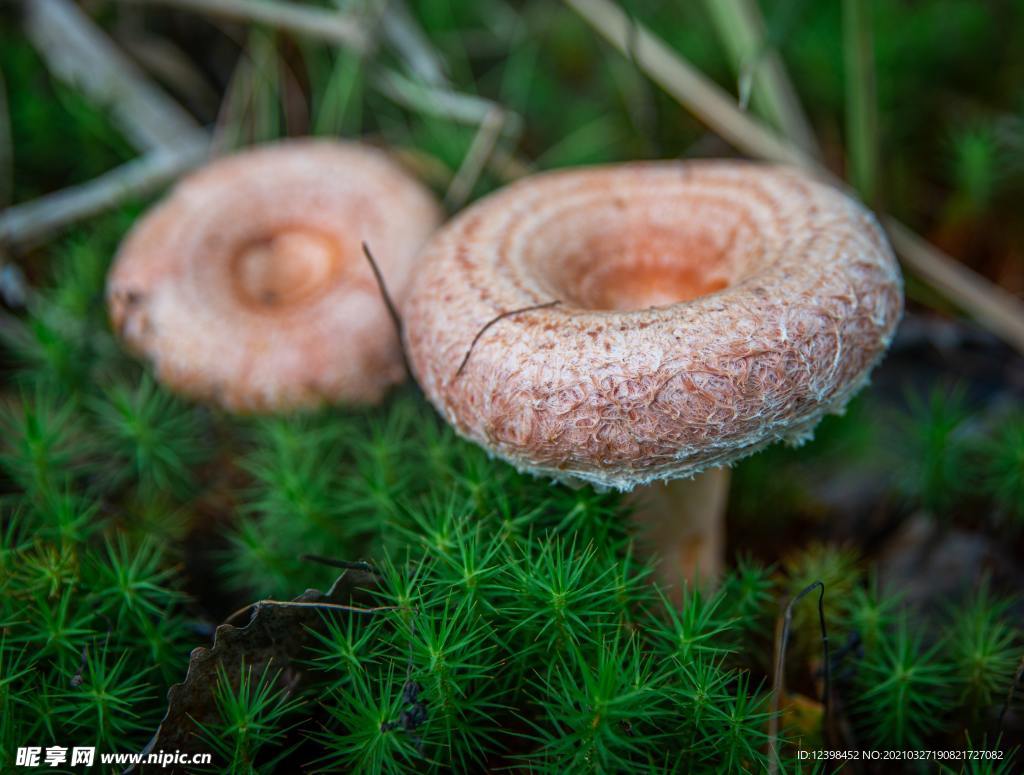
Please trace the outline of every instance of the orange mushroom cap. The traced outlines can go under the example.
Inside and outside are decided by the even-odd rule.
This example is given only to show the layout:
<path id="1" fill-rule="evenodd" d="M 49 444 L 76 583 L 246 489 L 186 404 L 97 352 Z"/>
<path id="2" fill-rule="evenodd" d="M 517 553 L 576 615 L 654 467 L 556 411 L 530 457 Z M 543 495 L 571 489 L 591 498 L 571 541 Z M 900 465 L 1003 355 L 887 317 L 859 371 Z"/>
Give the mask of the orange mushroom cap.
<path id="1" fill-rule="evenodd" d="M 180 182 L 169 196 L 136 224 L 120 248 L 108 280 L 107 294 L 113 326 L 130 348 L 152 360 L 159 379 L 182 394 L 213 401 L 232 411 L 274 411 L 308 407 L 327 402 L 373 404 L 405 376 L 400 343 L 360 244 L 365 241 L 372 249 L 391 292 L 399 304 L 409 288 L 417 252 L 440 221 L 441 212 L 431 194 L 380 151 L 361 144 L 306 139 L 279 142 L 218 159 Z"/>
<path id="2" fill-rule="evenodd" d="M 740 162 L 702 161 L 641 163 L 544 174 L 520 181 L 482 200 L 437 232 L 424 251 L 417 286 L 404 308 L 407 349 L 413 369 L 427 396 L 459 433 L 526 471 L 626 490 L 653 480 L 693 476 L 704 468 L 728 464 L 776 440 L 804 441 L 824 414 L 840 412 L 888 347 L 902 310 L 902 280 L 892 251 L 872 214 L 840 192 L 791 170 Z M 507 316 L 485 330 L 460 368 L 478 333 L 497 316 L 557 299 L 560 305 Z"/>

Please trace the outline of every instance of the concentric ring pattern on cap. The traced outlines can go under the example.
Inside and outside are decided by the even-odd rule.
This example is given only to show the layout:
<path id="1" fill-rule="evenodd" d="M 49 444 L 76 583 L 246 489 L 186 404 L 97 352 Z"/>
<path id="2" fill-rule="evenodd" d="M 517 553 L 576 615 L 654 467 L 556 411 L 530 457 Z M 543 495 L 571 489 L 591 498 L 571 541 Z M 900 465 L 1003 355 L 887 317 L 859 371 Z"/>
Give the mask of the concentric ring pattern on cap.
<path id="1" fill-rule="evenodd" d="M 434 235 L 424 252 L 422 270 L 405 310 L 407 348 L 415 374 L 430 400 L 458 432 L 525 471 L 627 490 L 653 480 L 692 476 L 705 468 L 730 463 L 776 440 L 802 441 L 825 413 L 841 411 L 887 348 L 902 311 L 902 281 L 895 258 L 873 215 L 845 195 L 792 170 L 743 162 L 697 161 L 637 163 L 543 174 L 519 182 L 480 201 Z M 558 306 L 507 316 L 482 333 L 460 375 L 458 370 L 479 331 L 497 315 L 555 299 Z"/>

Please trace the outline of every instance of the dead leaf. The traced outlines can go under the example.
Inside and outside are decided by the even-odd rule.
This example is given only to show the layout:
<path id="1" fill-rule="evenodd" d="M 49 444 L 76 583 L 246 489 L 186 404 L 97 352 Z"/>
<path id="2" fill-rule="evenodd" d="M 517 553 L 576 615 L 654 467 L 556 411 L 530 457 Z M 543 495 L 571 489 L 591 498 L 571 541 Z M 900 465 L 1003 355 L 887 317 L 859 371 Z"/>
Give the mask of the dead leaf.
<path id="1" fill-rule="evenodd" d="M 243 665 L 259 673 L 271 665 L 279 672 L 278 681 L 290 689 L 301 684 L 305 671 L 296 659 L 313 640 L 313 633 L 325 630 L 323 612 L 334 606 L 350 606 L 369 615 L 381 608 L 373 608 L 370 591 L 377 586 L 378 577 L 369 566 L 354 564 L 340 575 L 327 593 L 312 589 L 290 602 L 263 600 L 252 605 L 248 624 L 241 627 L 226 623 L 216 628 L 212 647 L 199 647 L 192 651 L 185 680 L 169 688 L 167 711 L 158 729 L 142 751 L 143 755 L 156 751 L 202 752 L 208 750 L 201 743 L 197 722 L 207 724 L 217 721 L 217 712 L 214 694 L 220 667 L 236 685 Z"/>

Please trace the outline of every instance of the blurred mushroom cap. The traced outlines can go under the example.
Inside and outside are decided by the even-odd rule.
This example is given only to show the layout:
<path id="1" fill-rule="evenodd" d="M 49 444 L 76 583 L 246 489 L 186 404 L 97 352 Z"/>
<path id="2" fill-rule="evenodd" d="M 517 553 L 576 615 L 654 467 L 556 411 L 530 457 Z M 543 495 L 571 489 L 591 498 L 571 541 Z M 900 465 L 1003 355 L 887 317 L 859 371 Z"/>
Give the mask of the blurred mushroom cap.
<path id="1" fill-rule="evenodd" d="M 873 215 L 852 199 L 795 171 L 743 162 L 697 161 L 640 163 L 549 173 L 525 179 L 480 201 L 435 234 L 424 251 L 416 287 L 405 308 L 406 341 L 413 371 L 433 404 L 458 432 L 525 471 L 627 490 L 653 480 L 693 476 L 705 468 L 729 464 L 776 440 L 805 441 L 824 414 L 840 412 L 886 350 L 902 311 L 902 281 L 895 258 Z M 557 306 L 496 317 L 555 299 Z"/>
<path id="2" fill-rule="evenodd" d="M 370 245 L 391 294 L 399 305 L 411 284 L 418 250 L 440 222 L 441 212 L 431 194 L 380 151 L 357 143 L 305 139 L 285 141 L 248 150 L 214 161 L 180 182 L 166 199 L 141 218 L 122 244 L 108 279 L 107 295 L 113 327 L 130 349 L 150 359 L 160 380 L 178 392 L 241 412 L 291 410 L 326 403 L 372 404 L 405 375 L 398 338 L 360 244 Z"/>

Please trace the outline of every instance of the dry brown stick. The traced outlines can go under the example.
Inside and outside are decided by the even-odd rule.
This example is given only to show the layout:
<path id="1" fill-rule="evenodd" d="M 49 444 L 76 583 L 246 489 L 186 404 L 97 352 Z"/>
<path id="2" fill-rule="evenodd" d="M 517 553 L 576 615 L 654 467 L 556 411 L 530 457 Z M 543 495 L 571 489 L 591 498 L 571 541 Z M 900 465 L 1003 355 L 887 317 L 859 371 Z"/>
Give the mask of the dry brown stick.
<path id="1" fill-rule="evenodd" d="M 361 52 L 370 49 L 371 38 L 362 24 L 348 15 L 324 9 L 267 0 L 120 0 L 126 2 L 164 5 L 220 18 L 268 25 L 296 34 L 340 44 Z"/>
<path id="2" fill-rule="evenodd" d="M 894 218 L 886 216 L 882 220 L 896 251 L 901 257 L 904 264 L 926 280 L 934 288 L 966 310 L 981 324 L 1007 341 L 1024 353 L 1024 303 L 1013 294 L 978 274 L 965 265 L 939 250 Z"/>
<path id="3" fill-rule="evenodd" d="M 126 199 L 147 194 L 202 162 L 206 156 L 207 146 L 205 142 L 194 142 L 168 150 L 155 150 L 84 184 L 67 188 L 0 212 L 0 246 L 31 243 L 65 226 L 97 214 L 118 204 Z"/>
<path id="4" fill-rule="evenodd" d="M 436 86 L 416 82 L 393 70 L 383 69 L 374 79 L 374 85 L 383 94 L 396 103 L 410 109 L 467 125 L 481 125 L 496 108 L 504 114 L 504 130 L 510 134 L 516 134 L 521 130 L 522 120 L 518 114 L 485 97 L 453 91 L 448 85 Z"/>
<path id="5" fill-rule="evenodd" d="M 583 18 L 624 54 L 631 56 L 638 67 L 683 105 L 731 144 L 754 157 L 800 166 L 833 182 L 835 178 L 808 156 L 746 113 L 742 112 L 726 92 L 645 28 L 632 22 L 618 6 L 609 0 L 564 0 Z M 895 248 L 907 266 L 1019 351 L 1024 352 L 1024 302 L 931 245 L 894 219 L 886 217 L 885 223 Z"/>
<path id="6" fill-rule="evenodd" d="M 634 23 L 618 6 L 609 0 L 564 0 L 581 16 L 626 56 L 631 56 L 636 65 L 667 92 L 733 145 L 755 156 L 779 162 L 808 166 L 811 162 L 808 157 L 751 116 L 742 112 L 731 96 L 638 23 Z"/>
<path id="7" fill-rule="evenodd" d="M 460 170 L 466 176 L 480 174 L 471 167 L 467 168 L 467 163 L 475 163 L 477 154 L 500 179 L 507 182 L 530 173 L 530 166 L 499 144 L 500 137 L 517 137 L 522 127 L 522 119 L 520 115 L 489 99 L 472 94 L 456 92 L 445 83 L 439 86 L 415 82 L 394 71 L 384 70 L 375 78 L 376 89 L 396 103 L 407 108 L 461 124 L 477 125 L 478 132 Z M 455 186 L 458 172 L 448 186 Z M 454 200 L 455 196 L 449 193 L 445 201 Z"/>
<path id="8" fill-rule="evenodd" d="M 378 77 L 377 84 L 384 94 L 396 102 L 414 110 L 420 110 L 464 123 L 480 124 L 488 120 L 494 109 L 502 110 L 502 132 L 517 136 L 523 126 L 521 117 L 498 103 L 473 95 L 461 94 L 452 90 L 443 57 L 430 46 L 430 41 L 411 15 L 403 0 L 393 0 L 387 4 L 387 12 L 381 20 L 383 33 L 400 54 L 417 81 L 411 81 L 398 74 L 386 71 Z M 487 155 L 486 164 L 499 179 L 507 183 L 532 172 L 531 166 L 512 152 L 502 147 L 495 137 L 495 142 Z"/>
<path id="9" fill-rule="evenodd" d="M 341 611 L 362 614 L 369 614 L 387 611 L 404 610 L 401 606 L 390 606 L 360 607 L 334 603 L 318 602 L 284 601 L 265 599 L 247 605 L 235 611 L 224 620 L 223 624 L 228 624 L 236 619 L 245 612 L 265 606 L 292 608 L 300 608 Z"/>
<path id="10" fill-rule="evenodd" d="M 382 32 L 389 43 L 395 48 L 410 71 L 421 81 L 430 85 L 442 87 L 448 84 L 443 60 L 431 47 L 429 41 L 410 13 L 404 0 L 390 0 L 380 20 Z"/>
<path id="11" fill-rule="evenodd" d="M 111 110 L 130 141 L 142 150 L 168 149 L 197 139 L 203 132 L 186 111 L 145 77 L 135 66 L 77 6 L 68 0 L 33 0 L 24 3 L 26 32 L 49 66 L 57 76 L 68 81 L 88 95 L 95 102 Z"/>
<path id="12" fill-rule="evenodd" d="M 131 35 L 119 35 L 116 39 L 119 45 L 152 76 L 178 97 L 184 97 L 192 103 L 213 111 L 219 102 L 219 95 L 201 70 L 180 47 L 168 39 L 139 31 L 132 31 Z"/>
<path id="13" fill-rule="evenodd" d="M 800 148 L 815 158 L 821 158 L 815 135 L 777 50 L 767 40 L 764 19 L 756 0 L 706 0 L 705 5 L 731 57 L 743 92 L 745 82 L 749 82 L 754 104 L 771 117 L 776 126 Z"/>
<path id="14" fill-rule="evenodd" d="M 465 202 L 489 161 L 504 127 L 506 114 L 504 110 L 495 105 L 483 119 L 459 168 L 450 183 L 444 199 L 445 206 L 453 210 L 459 209 Z"/>
<path id="15" fill-rule="evenodd" d="M 87 97 L 111 110 L 131 142 L 147 153 L 89 182 L 71 187 L 10 208 L 0 214 L 0 245 L 16 245 L 33 242 L 71 223 L 95 215 L 133 196 L 144 195 L 201 162 L 207 153 L 207 134 L 183 108 L 145 77 L 118 48 L 75 4 L 64 0 L 37 0 L 25 4 L 26 32 L 56 75 L 81 88 Z"/>

